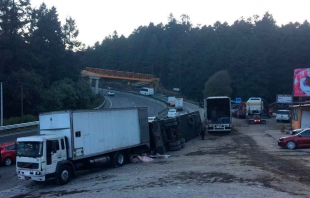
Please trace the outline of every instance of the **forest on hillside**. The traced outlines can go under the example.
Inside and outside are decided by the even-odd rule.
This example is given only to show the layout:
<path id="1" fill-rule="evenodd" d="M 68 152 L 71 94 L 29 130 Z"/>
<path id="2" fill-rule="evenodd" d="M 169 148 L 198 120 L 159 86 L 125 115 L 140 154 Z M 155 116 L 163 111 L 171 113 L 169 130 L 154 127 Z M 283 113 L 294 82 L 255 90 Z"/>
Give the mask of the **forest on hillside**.
<path id="1" fill-rule="evenodd" d="M 276 25 L 276 21 L 269 12 L 264 15 L 238 19 L 231 25 L 218 22 L 211 26 L 192 24 L 188 15 L 183 15 L 177 18 L 170 14 L 166 24 L 157 24 L 151 23 L 147 26 L 137 27 L 127 38 L 114 32 L 93 46 L 86 47 L 76 39 L 79 32 L 74 20 L 69 17 L 64 24 L 60 24 L 56 7 L 48 8 L 43 4 L 37 9 L 31 9 L 29 0 L 2 0 L 0 6 L 0 80 L 4 85 L 5 117 L 20 116 L 21 87 L 23 87 L 23 93 L 25 112 L 33 114 L 43 111 L 63 109 L 89 108 L 90 104 L 94 99 L 87 83 L 80 78 L 80 70 L 86 67 L 92 67 L 151 74 L 159 78 L 164 86 L 168 89 L 176 87 L 181 88 L 182 94 L 188 98 L 198 100 L 202 99 L 206 82 L 218 71 L 223 71 L 229 75 L 231 96 L 246 99 L 252 96 L 262 97 L 270 102 L 274 102 L 277 94 L 291 94 L 293 86 L 293 69 L 298 68 L 308 68 L 310 64 L 310 24 L 306 21 L 302 24 L 293 22 L 280 26 Z M 227 82 L 226 77 L 223 81 Z"/>

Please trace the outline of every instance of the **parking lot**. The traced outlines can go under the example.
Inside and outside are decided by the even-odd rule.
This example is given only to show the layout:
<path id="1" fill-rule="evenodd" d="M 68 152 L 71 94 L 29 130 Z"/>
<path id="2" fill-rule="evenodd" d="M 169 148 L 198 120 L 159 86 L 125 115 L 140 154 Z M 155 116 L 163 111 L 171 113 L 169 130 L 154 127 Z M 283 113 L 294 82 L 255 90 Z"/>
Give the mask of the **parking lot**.
<path id="1" fill-rule="evenodd" d="M 208 134 L 204 141 L 198 137 L 186 143 L 186 147 L 180 151 L 168 152 L 171 156 L 167 159 L 156 159 L 152 162 L 126 165 L 116 169 L 106 168 L 79 175 L 70 183 L 64 186 L 58 186 L 52 183 L 46 184 L 39 184 L 29 181 L 18 181 L 14 166 L 8 167 L 0 167 L 0 197 L 74 197 L 78 196 L 91 197 L 210 197 L 308 197 L 310 180 L 307 176 L 310 174 L 309 159 L 310 149 L 299 149 L 293 150 L 278 148 L 277 143 L 278 139 L 286 134 L 281 133 L 274 117 L 267 120 L 267 124 L 248 125 L 244 119 L 233 118 L 234 129 L 231 133 L 222 135 Z"/>

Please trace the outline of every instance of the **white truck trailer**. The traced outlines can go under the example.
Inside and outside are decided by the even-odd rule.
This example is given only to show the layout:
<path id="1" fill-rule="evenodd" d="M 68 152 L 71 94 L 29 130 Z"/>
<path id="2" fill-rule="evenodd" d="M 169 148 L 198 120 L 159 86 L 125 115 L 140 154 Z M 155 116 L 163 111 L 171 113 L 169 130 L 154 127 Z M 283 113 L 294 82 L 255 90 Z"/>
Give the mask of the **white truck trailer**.
<path id="1" fill-rule="evenodd" d="M 208 131 L 209 132 L 230 132 L 231 130 L 232 124 L 231 105 L 231 101 L 230 97 L 224 96 L 215 96 L 213 97 L 209 97 L 204 100 L 205 102 L 204 106 L 205 108 L 205 121 L 207 125 Z"/>
<path id="2" fill-rule="evenodd" d="M 266 123 L 266 119 L 263 118 L 264 106 L 263 99 L 259 97 L 253 97 L 249 98 L 246 104 L 246 117 L 247 121 L 249 124 L 260 123 L 264 124 Z"/>
<path id="3" fill-rule="evenodd" d="M 181 111 L 183 111 L 183 98 L 176 98 L 175 103 L 175 109 Z"/>
<path id="4" fill-rule="evenodd" d="M 17 147 L 16 170 L 19 179 L 26 180 L 31 180 L 41 182 L 49 180 L 56 180 L 58 184 L 65 184 L 81 170 L 102 167 L 108 164 L 118 167 L 124 165 L 130 153 L 147 151 L 150 146 L 150 140 L 148 122 L 147 107 L 140 107 L 138 108 L 107 109 L 103 110 L 67 111 L 44 113 L 39 115 L 39 135 L 35 136 L 23 137 L 17 139 Z"/>
<path id="5" fill-rule="evenodd" d="M 176 100 L 175 96 L 169 96 L 167 100 L 167 104 L 170 106 L 175 106 L 175 100 Z"/>

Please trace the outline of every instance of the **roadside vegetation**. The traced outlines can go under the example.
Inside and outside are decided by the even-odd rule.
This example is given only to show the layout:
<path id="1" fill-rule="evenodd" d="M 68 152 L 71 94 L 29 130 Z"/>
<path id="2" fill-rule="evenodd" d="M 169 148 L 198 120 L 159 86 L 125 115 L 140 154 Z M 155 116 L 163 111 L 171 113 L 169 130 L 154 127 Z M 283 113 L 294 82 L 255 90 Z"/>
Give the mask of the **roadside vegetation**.
<path id="1" fill-rule="evenodd" d="M 211 93 L 235 97 L 248 98 L 254 96 L 264 97 L 269 103 L 274 102 L 276 94 L 287 94 L 292 92 L 293 82 L 293 68 L 307 68 L 310 64 L 310 24 L 306 21 L 302 24 L 293 22 L 280 26 L 276 25 L 276 21 L 270 13 L 259 16 L 238 19 L 232 24 L 216 22 L 212 25 L 194 25 L 188 15 L 184 14 L 177 18 L 170 14 L 167 23 L 155 24 L 151 22 L 148 26 L 138 26 L 127 38 L 115 32 L 99 41 L 93 46 L 85 46 L 77 39 L 79 31 L 74 19 L 68 17 L 65 23 L 60 23 L 56 7 L 49 8 L 44 3 L 38 8 L 32 8 L 29 0 L 3 0 L 0 7 L 0 78 L 3 83 L 4 105 L 4 118 L 17 117 L 21 115 L 21 103 L 23 103 L 24 113 L 36 116 L 40 112 L 68 109 L 88 109 L 93 107 L 97 100 L 89 88 L 89 81 L 80 77 L 80 71 L 86 67 L 91 67 L 152 74 L 160 79 L 165 88 L 170 89 L 177 87 L 181 89 L 182 95 L 186 98 L 198 101 Z M 217 72 L 226 74 L 215 77 Z M 211 91 L 215 85 L 219 89 Z"/>

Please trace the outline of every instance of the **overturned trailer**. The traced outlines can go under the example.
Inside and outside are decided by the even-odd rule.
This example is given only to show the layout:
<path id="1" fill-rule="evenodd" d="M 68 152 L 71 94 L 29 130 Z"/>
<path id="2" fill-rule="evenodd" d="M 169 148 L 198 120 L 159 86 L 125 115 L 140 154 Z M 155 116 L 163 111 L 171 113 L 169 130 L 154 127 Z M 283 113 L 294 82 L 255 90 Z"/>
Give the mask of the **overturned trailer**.
<path id="1" fill-rule="evenodd" d="M 168 118 L 155 121 L 149 124 L 150 138 L 151 136 L 150 147 L 153 154 L 158 153 L 162 154 L 168 151 L 172 151 L 179 150 L 184 147 L 186 142 L 198 136 L 199 134 L 199 129 L 202 122 L 201 121 L 200 115 L 198 111 L 190 113 L 181 115 L 174 118 Z"/>

